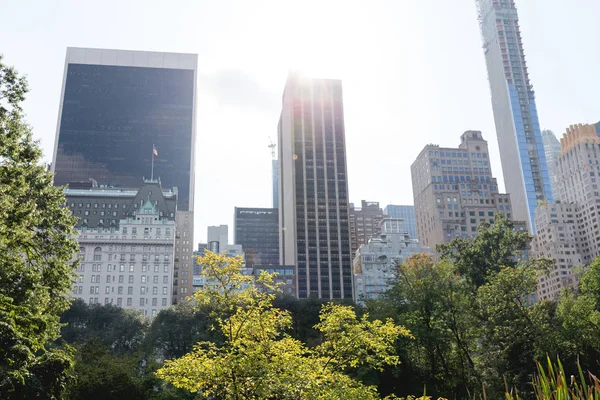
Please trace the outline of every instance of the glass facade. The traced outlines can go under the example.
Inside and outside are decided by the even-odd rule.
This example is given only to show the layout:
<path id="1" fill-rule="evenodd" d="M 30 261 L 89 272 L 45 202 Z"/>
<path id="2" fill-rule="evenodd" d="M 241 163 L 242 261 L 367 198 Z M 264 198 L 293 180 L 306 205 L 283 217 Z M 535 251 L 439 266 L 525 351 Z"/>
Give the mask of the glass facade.
<path id="1" fill-rule="evenodd" d="M 247 267 L 251 268 L 258 264 L 267 265 L 279 265 L 279 229 L 278 210 L 274 208 L 239 208 L 235 207 L 235 214 L 234 241 L 236 245 L 241 245 L 245 253 Z"/>
<path id="2" fill-rule="evenodd" d="M 101 185 L 136 188 L 151 176 L 153 143 L 159 153 L 154 158 L 154 179 L 160 179 L 163 188 L 178 187 L 178 209 L 189 210 L 194 207 L 190 202 L 192 158 L 194 101 L 194 71 L 190 69 L 175 69 L 83 64 L 68 63 L 55 163 L 55 185 L 64 185 L 70 182 L 86 182 L 92 179 Z"/>
<path id="3" fill-rule="evenodd" d="M 384 213 L 392 218 L 399 218 L 404 220 L 404 226 L 406 230 L 409 234 L 411 239 L 418 239 L 417 228 L 415 211 L 414 206 L 408 205 L 389 205 L 384 208 Z M 464 168 L 460 168 L 461 170 Z"/>

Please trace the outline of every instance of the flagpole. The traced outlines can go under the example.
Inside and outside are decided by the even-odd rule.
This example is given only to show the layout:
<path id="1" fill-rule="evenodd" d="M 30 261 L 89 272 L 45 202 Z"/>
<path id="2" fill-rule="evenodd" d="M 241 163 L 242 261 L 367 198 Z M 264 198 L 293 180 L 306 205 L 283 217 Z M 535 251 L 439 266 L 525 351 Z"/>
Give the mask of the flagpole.
<path id="1" fill-rule="evenodd" d="M 154 161 L 154 145 L 153 143 L 152 155 L 151 172 L 151 181 L 153 181 L 153 177 Z"/>

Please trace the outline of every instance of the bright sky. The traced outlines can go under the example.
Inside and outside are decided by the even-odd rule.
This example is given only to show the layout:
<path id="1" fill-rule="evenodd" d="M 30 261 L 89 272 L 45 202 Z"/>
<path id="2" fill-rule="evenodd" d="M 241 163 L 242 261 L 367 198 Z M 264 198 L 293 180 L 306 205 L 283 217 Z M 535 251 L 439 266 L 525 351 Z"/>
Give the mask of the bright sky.
<path id="1" fill-rule="evenodd" d="M 493 172 L 502 182 L 488 83 L 477 20 L 474 0 L 335 0 L 253 0 L 125 1 L 121 0 L 83 1 L 0 0 L 3 17 L 0 26 L 0 50 L 6 61 L 28 76 L 31 88 L 25 107 L 36 137 L 40 139 L 47 161 L 52 157 L 66 46 L 197 53 L 199 57 L 197 159 L 194 242 L 205 241 L 207 225 L 229 224 L 232 238 L 234 206 L 271 207 L 271 160 L 268 137 L 275 139 L 282 92 L 288 69 L 300 69 L 319 77 L 343 79 L 350 200 L 378 201 L 382 204 L 413 204 L 410 165 L 426 143 L 457 147 L 461 133 L 470 129 L 481 130 L 491 146 Z M 600 90 L 600 48 L 597 41 L 600 36 L 600 2 L 596 0 L 517 0 L 529 72 L 536 92 L 541 126 L 561 134 L 569 124 L 600 121 L 598 94 Z"/>

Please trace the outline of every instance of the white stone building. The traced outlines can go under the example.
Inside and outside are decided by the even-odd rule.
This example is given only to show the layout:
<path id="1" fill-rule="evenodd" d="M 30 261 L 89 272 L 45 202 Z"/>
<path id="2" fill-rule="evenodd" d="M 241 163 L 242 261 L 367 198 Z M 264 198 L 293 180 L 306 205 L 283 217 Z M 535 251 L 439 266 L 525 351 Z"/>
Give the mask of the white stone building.
<path id="1" fill-rule="evenodd" d="M 360 247 L 357 251 L 354 259 L 353 266 L 356 301 L 360 303 L 367 299 L 375 299 L 390 288 L 390 280 L 396 276 L 396 265 L 414 254 L 425 252 L 430 253 L 429 248 L 421 246 L 416 239 L 410 237 L 405 228 L 403 219 L 387 218 L 381 222 L 381 234 L 379 238 L 372 238 L 369 243 Z"/>
<path id="2" fill-rule="evenodd" d="M 73 296 L 84 300 L 89 304 L 111 304 L 122 307 L 140 310 L 146 316 L 154 317 L 161 309 L 171 306 L 173 277 L 175 220 L 171 218 L 163 217 L 151 201 L 147 200 L 144 204 L 130 216 L 121 219 L 117 228 L 96 228 L 78 227 L 78 240 L 80 247 L 80 262 L 72 292 Z"/>

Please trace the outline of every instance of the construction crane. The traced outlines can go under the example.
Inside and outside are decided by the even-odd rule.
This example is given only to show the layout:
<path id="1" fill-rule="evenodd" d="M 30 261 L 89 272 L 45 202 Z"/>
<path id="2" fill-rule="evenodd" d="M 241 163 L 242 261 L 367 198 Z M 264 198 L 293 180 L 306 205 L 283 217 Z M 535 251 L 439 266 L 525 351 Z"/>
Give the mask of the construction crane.
<path id="1" fill-rule="evenodd" d="M 271 152 L 273 160 L 277 159 L 276 158 L 276 150 L 275 150 L 277 145 L 273 141 L 269 136 L 269 138 L 270 144 L 268 146 L 271 150 Z"/>

